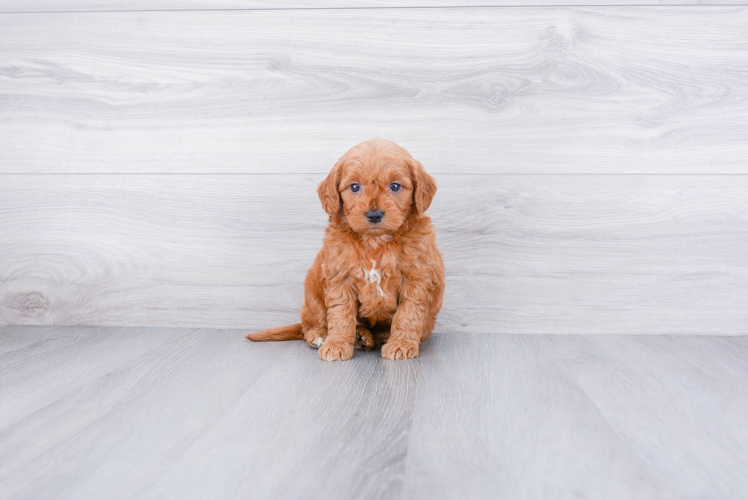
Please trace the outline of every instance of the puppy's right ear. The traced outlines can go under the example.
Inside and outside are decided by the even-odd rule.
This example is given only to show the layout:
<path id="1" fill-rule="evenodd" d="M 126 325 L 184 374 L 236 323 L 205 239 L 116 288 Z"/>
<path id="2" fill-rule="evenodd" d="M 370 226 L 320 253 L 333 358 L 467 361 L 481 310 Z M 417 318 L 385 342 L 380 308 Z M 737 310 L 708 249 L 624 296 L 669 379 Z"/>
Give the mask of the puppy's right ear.
<path id="1" fill-rule="evenodd" d="M 332 169 L 325 180 L 318 186 L 317 192 L 324 210 L 332 217 L 338 217 L 341 207 L 341 199 L 339 191 L 339 184 L 341 179 L 342 161 L 338 161 Z"/>

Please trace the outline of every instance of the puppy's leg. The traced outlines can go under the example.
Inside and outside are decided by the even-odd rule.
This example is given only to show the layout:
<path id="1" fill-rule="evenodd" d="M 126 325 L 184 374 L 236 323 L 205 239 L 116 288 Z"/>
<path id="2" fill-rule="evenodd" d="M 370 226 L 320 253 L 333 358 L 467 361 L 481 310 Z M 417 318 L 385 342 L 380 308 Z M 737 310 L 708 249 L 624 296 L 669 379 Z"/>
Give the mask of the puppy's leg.
<path id="1" fill-rule="evenodd" d="M 326 312 L 324 308 L 324 302 L 320 303 L 316 297 L 305 297 L 304 305 L 301 312 L 302 324 L 302 331 L 309 346 L 316 348 L 320 348 L 328 333 L 326 321 Z"/>
<path id="2" fill-rule="evenodd" d="M 386 344 L 382 348 L 382 357 L 386 359 L 397 360 L 411 359 L 417 357 L 419 353 L 420 340 L 431 334 L 424 331 L 429 327 L 433 327 L 433 323 L 430 319 L 430 306 L 431 298 L 427 289 L 422 286 L 412 285 L 403 290 L 399 305 L 392 322 L 390 337 Z"/>
<path id="3" fill-rule="evenodd" d="M 433 290 L 430 291 L 430 304 L 429 309 L 424 326 L 424 328 L 421 333 L 421 342 L 431 335 L 436 321 L 437 315 L 442 305 L 444 286 L 443 280 L 436 284 Z"/>
<path id="4" fill-rule="evenodd" d="M 326 293 L 328 335 L 319 350 L 319 358 L 328 361 L 346 360 L 352 358 L 354 345 L 356 338 L 356 314 L 358 307 L 356 295 L 350 285 L 344 281 L 340 281 L 329 284 Z"/>
<path id="5" fill-rule="evenodd" d="M 321 272 L 321 261 L 318 256 L 308 273 L 305 282 L 305 289 L 304 302 L 301 311 L 301 315 L 302 331 L 309 346 L 316 348 L 320 348 L 327 335 L 327 312 L 324 300 L 324 290 L 322 285 Z"/>

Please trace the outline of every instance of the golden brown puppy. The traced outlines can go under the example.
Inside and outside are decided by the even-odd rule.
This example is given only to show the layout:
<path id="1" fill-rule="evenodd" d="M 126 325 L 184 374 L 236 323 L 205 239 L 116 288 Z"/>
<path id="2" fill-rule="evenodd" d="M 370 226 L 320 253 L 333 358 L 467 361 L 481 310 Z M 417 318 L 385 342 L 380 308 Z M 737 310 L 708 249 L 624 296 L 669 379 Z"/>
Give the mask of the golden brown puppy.
<path id="1" fill-rule="evenodd" d="M 444 271 L 442 257 L 436 246 L 435 233 L 430 218 L 424 215 L 436 192 L 436 182 L 407 151 L 390 141 L 377 139 L 359 144 L 348 151 L 335 165 L 318 189 L 319 198 L 330 218 L 323 245 L 306 277 L 304 302 L 301 311 L 301 323 L 249 334 L 245 338 L 256 341 L 305 339 L 310 346 L 319 347 L 319 358 L 330 361 L 351 359 L 354 347 L 370 349 L 375 341 L 383 343 L 382 356 L 388 359 L 408 359 L 418 356 L 420 342 L 430 335 L 441 306 L 444 287 Z"/>

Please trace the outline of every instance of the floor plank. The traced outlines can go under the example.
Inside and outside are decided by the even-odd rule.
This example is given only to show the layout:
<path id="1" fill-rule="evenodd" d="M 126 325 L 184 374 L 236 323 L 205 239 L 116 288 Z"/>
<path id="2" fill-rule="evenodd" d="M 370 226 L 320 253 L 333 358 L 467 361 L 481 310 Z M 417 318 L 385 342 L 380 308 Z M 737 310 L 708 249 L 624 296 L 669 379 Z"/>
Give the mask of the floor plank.
<path id="1" fill-rule="evenodd" d="M 415 387 L 418 381 L 418 363 L 382 363 L 380 357 L 361 352 L 351 363 L 326 365 L 319 361 L 317 354 L 302 342 L 286 347 L 294 354 L 282 359 L 231 411 L 184 454 L 162 481 L 147 492 L 145 496 L 187 496 L 196 491 L 209 491 L 215 487 L 216 479 L 229 481 L 231 496 L 261 498 L 395 498 L 402 487 L 404 461 Z M 183 471 L 193 469 L 198 462 L 200 467 L 185 481 Z M 216 491 L 215 498 L 224 496 Z"/>
<path id="2" fill-rule="evenodd" d="M 18 14 L 0 16 L 0 173 L 122 172 L 155 173 L 325 173 L 350 146 L 377 136 L 396 140 L 437 173 L 748 173 L 748 64 L 744 55 L 748 7 L 663 6 L 655 7 L 538 7 L 495 9 L 384 9 Z"/>
<path id="3" fill-rule="evenodd" d="M 59 338 L 68 344 L 60 353 L 41 343 L 0 354 L 0 380 L 3 402 L 0 408 L 0 498 L 190 498 L 446 498 L 455 496 L 477 498 L 739 498 L 748 494 L 748 483 L 743 472 L 748 465 L 748 387 L 748 337 L 521 335 L 474 334 L 437 335 L 424 343 L 420 359 L 404 362 L 384 361 L 378 352 L 358 352 L 350 362 L 325 364 L 303 342 L 248 343 L 239 331 L 117 328 L 1 327 L 0 349 L 24 330 L 30 339 Z M 37 401 L 21 419 L 9 418 L 7 402 L 24 392 Z M 60 376 L 75 383 L 49 385 Z"/>
<path id="4" fill-rule="evenodd" d="M 3 355 L 26 348 L 32 345 L 38 346 L 47 342 L 59 342 L 60 333 L 57 329 L 44 326 L 14 325 L 8 325 L 0 324 L 0 336 L 4 339 L 0 343 L 0 355 Z"/>
<path id="5" fill-rule="evenodd" d="M 748 466 L 748 390 L 743 382 L 748 374 L 748 338 L 636 336 L 543 336 L 439 335 L 421 357 L 421 383 L 413 417 L 403 497 L 530 498 L 740 498 L 748 492 L 748 484 L 744 472 Z"/>
<path id="6" fill-rule="evenodd" d="M 407 477 L 403 498 L 657 498 L 662 490 L 661 481 L 614 430 L 575 380 L 558 368 L 555 344 L 563 344 L 571 357 L 584 349 L 584 337 L 561 336 L 559 340 L 544 336 L 446 335 L 438 337 L 422 355 L 421 363 L 423 384 L 419 387 L 409 446 Z"/>
<path id="7" fill-rule="evenodd" d="M 239 332 L 223 333 L 219 331 L 154 329 L 82 329 L 89 338 L 97 342 L 97 353 L 80 348 L 71 356 L 69 352 L 40 354 L 36 348 L 19 353 L 26 371 L 19 375 L 14 365 L 0 361 L 0 379 L 5 387 L 3 392 L 12 400 L 23 394 L 34 410 L 20 418 L 4 404 L 0 429 L 0 478 L 6 498 L 96 498 L 106 492 L 114 498 L 129 498 L 165 473 L 168 463 L 162 458 L 181 454 L 235 402 L 285 352 L 278 343 L 261 352 L 243 350 Z M 91 491 L 98 477 L 114 474 L 124 489 L 114 488 L 114 483 L 101 485 L 97 493 Z M 74 328 L 52 328 L 65 335 Z M 155 466 L 151 469 L 137 469 L 136 463 Z M 161 458 L 154 464 L 148 460 L 154 453 Z M 85 477 L 79 474 L 80 469 L 88 471 Z"/>
<path id="8" fill-rule="evenodd" d="M 611 338 L 600 341 L 592 337 L 584 337 L 590 346 L 586 353 L 574 352 L 575 357 L 564 362 L 561 368 L 575 379 L 608 422 L 615 433 L 626 441 L 653 473 L 667 479 L 666 496 L 671 498 L 702 497 L 742 498 L 748 491 L 748 458 L 746 454 L 748 439 L 748 407 L 733 406 L 733 402 L 748 400 L 748 354 L 744 337 L 707 339 L 702 337 L 685 338 L 657 337 L 650 339 Z M 551 341 L 555 349 L 563 358 L 572 354 L 567 343 Z M 694 442 L 702 443 L 697 447 L 692 446 Z"/>
<path id="9" fill-rule="evenodd" d="M 469 176 L 438 174 L 439 190 L 430 210 L 446 265 L 447 287 L 438 332 L 564 333 L 609 333 L 748 334 L 748 253 L 748 176 Z M 321 244 L 326 217 L 314 191 L 322 176 L 143 176 L 42 175 L 5 177 L 0 198 L 0 323 L 19 324 L 260 328 L 297 322 L 306 272 Z"/>

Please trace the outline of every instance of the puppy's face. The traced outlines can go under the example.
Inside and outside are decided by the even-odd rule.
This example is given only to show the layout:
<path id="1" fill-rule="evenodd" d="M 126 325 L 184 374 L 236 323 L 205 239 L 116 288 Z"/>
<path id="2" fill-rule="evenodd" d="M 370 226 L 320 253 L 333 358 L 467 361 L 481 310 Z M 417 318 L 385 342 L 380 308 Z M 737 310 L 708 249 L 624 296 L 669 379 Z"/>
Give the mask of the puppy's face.
<path id="1" fill-rule="evenodd" d="M 436 191 L 436 184 L 433 178 L 425 172 L 421 164 L 412 158 L 406 151 L 390 141 L 375 140 L 359 144 L 347 152 L 338 162 L 318 190 L 323 206 L 329 214 L 345 223 L 354 231 L 360 234 L 376 235 L 393 233 L 401 227 L 412 212 L 423 213 L 428 207 Z"/>

